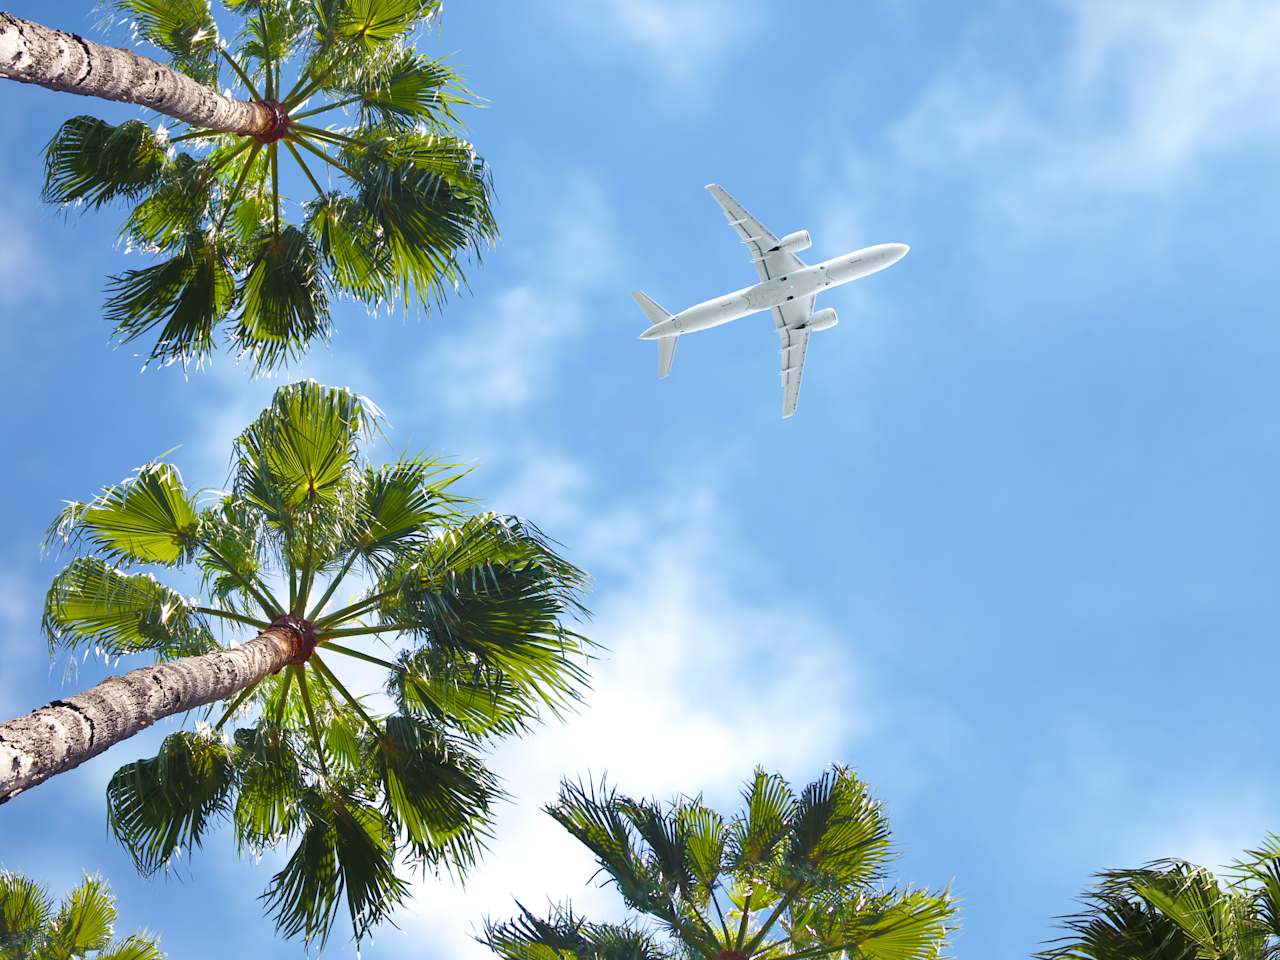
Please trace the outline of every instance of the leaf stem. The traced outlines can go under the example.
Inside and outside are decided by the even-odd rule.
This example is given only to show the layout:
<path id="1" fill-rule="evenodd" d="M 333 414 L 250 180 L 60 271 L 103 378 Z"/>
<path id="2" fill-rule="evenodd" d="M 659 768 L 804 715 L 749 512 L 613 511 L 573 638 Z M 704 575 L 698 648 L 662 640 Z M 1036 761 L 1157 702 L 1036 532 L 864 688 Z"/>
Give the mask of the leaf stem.
<path id="1" fill-rule="evenodd" d="M 321 639 L 344 637 L 355 637 L 381 633 L 401 631 L 409 631 L 420 628 L 420 624 L 388 624 L 375 626 L 343 628 L 318 631 L 317 636 Z"/>
<path id="2" fill-rule="evenodd" d="M 249 579 L 244 576 L 206 540 L 201 540 L 201 544 L 223 567 L 223 569 L 242 585 L 249 594 L 263 607 L 264 611 L 273 619 L 279 616 L 283 613 L 267 593 L 261 592 Z M 220 229 L 221 223 L 215 230 Z M 252 157 L 249 162 L 252 163 Z"/>
<path id="3" fill-rule="evenodd" d="M 315 622 L 317 630 L 325 629 L 331 624 L 344 620 L 363 612 L 394 592 L 389 590 L 366 597 Z"/>
<path id="4" fill-rule="evenodd" d="M 338 585 L 350 570 L 359 555 L 359 551 L 353 549 L 350 555 L 338 572 L 331 580 L 324 593 L 310 611 L 307 618 L 314 622 L 322 611 L 325 604 L 330 600 Z"/>
<path id="5" fill-rule="evenodd" d="M 313 653 L 311 661 L 327 680 L 361 716 L 374 734 L 380 736 L 383 732 L 378 725 L 363 708 L 357 699 L 353 696 L 319 657 Z"/>
<path id="6" fill-rule="evenodd" d="M 227 51 L 225 47 L 219 46 L 219 52 L 232 68 L 233 70 L 245 85 L 254 100 L 259 100 L 263 99 L 252 80 L 239 62 Z"/>
<path id="7" fill-rule="evenodd" d="M 252 693 L 262 680 L 258 680 L 249 685 L 241 692 L 227 709 L 215 725 L 213 729 L 216 731 L 220 730 L 235 712 Z"/>
<path id="8" fill-rule="evenodd" d="M 218 608 L 198 606 L 194 608 L 195 612 L 210 616 L 222 618 L 234 621 L 254 627 L 260 630 L 264 630 L 271 626 L 269 622 Z"/>
<path id="9" fill-rule="evenodd" d="M 305 667 L 300 664 L 295 664 L 290 668 L 296 673 L 308 722 L 308 726 L 321 770 L 325 777 L 329 776 L 319 732 L 319 728 L 316 720 L 305 675 Z"/>
<path id="10" fill-rule="evenodd" d="M 390 662 L 348 647 L 328 642 L 323 642 L 324 649 L 365 661 L 398 672 L 403 672 L 404 668 L 402 665 Z"/>
<path id="11" fill-rule="evenodd" d="M 320 107 L 315 108 L 295 114 L 290 115 L 290 120 L 295 121 L 335 109 L 346 106 L 364 99 L 362 95 L 357 95 L 338 101 L 334 101 Z"/>
<path id="12" fill-rule="evenodd" d="M 277 239 L 280 234 L 280 207 L 278 173 L 278 147 L 277 143 L 271 143 L 269 150 L 269 155 L 271 167 L 271 172 L 273 207 L 273 233 Z"/>
<path id="13" fill-rule="evenodd" d="M 304 138 L 293 137 L 294 142 L 320 157 L 326 162 L 340 170 L 357 183 L 362 183 L 361 179 L 345 165 L 327 154 L 310 143 Z"/>
<path id="14" fill-rule="evenodd" d="M 293 143 L 286 139 L 283 142 L 298 164 L 315 190 L 319 198 L 323 200 L 326 194 L 323 190 Z"/>

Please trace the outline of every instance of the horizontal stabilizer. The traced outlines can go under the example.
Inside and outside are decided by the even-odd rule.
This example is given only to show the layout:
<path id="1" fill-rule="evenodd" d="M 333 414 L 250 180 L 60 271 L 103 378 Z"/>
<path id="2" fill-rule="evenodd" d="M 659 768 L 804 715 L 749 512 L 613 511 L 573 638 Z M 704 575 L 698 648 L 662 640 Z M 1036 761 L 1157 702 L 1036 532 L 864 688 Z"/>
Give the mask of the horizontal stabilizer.
<path id="1" fill-rule="evenodd" d="M 675 354 L 678 336 L 672 336 L 659 339 L 659 378 L 666 378 L 669 374 Z"/>
<path id="2" fill-rule="evenodd" d="M 644 293 L 640 291 L 634 291 L 632 296 L 648 318 L 651 325 L 663 322 L 672 317 L 669 313 Z"/>

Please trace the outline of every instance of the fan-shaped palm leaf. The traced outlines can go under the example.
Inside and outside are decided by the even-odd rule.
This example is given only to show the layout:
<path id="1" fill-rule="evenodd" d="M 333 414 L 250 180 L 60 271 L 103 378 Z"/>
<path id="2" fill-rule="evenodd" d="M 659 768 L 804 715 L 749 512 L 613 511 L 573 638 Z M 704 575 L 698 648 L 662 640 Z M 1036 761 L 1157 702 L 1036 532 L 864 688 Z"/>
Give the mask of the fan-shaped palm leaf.
<path id="1" fill-rule="evenodd" d="M 46 890 L 29 878 L 12 872 L 0 871 L 0 960 L 122 960 L 165 960 L 154 937 L 135 933 L 116 943 L 111 942 L 117 914 L 115 902 L 103 880 L 96 876 L 87 876 L 70 892 L 56 912 Z"/>

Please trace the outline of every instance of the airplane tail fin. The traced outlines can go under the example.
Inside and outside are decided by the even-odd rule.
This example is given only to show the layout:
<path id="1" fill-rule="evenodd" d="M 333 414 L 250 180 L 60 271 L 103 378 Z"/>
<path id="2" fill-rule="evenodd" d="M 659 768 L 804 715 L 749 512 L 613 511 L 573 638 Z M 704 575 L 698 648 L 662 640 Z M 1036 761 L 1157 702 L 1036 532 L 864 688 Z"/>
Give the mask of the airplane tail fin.
<path id="1" fill-rule="evenodd" d="M 644 293 L 639 291 L 634 291 L 633 297 L 649 320 L 651 325 L 663 322 L 672 317 L 669 313 Z M 674 357 L 678 335 L 659 338 L 659 378 L 664 378 L 668 376 Z"/>

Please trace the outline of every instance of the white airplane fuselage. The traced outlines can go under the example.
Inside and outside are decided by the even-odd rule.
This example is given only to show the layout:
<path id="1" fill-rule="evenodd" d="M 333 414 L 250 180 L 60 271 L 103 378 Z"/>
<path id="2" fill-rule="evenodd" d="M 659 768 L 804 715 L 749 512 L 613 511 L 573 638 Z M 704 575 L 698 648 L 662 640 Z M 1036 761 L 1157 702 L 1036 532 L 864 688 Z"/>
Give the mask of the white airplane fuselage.
<path id="1" fill-rule="evenodd" d="M 885 269 L 900 260 L 910 248 L 902 243 L 886 243 L 868 247 L 809 266 L 698 304 L 651 326 L 641 334 L 641 339 L 650 340 L 682 335 L 707 329 L 753 314 L 770 310 L 787 302 L 815 295 L 829 288 L 849 283 Z"/>

